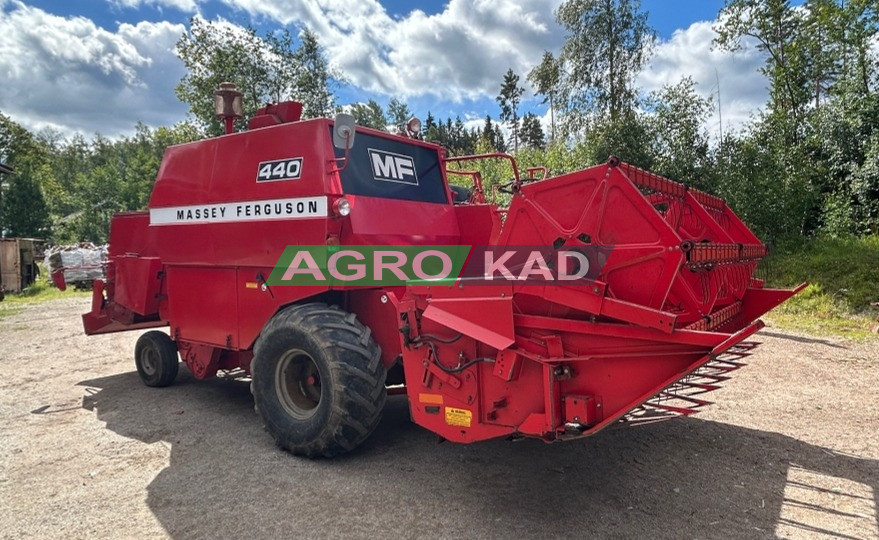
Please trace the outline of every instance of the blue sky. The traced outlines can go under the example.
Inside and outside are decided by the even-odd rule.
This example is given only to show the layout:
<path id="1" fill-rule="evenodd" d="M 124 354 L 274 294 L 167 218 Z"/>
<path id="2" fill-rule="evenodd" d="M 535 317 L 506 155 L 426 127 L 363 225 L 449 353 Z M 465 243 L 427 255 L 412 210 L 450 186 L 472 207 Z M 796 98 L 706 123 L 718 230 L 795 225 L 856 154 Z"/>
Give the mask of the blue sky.
<path id="1" fill-rule="evenodd" d="M 136 23 L 142 20 L 162 20 L 185 12 L 159 5 L 140 5 L 137 9 L 125 8 L 120 4 L 103 0 L 29 0 L 26 4 L 40 8 L 48 12 L 63 16 L 85 16 L 106 28 L 112 27 L 119 22 Z M 649 14 L 649 21 L 661 37 L 669 38 L 674 30 L 687 27 L 693 22 L 703 20 L 713 20 L 724 4 L 724 0 L 642 0 L 642 6 Z M 421 0 L 387 0 L 380 2 L 391 16 L 402 17 L 416 9 L 429 14 L 440 13 L 446 3 Z M 218 2 L 207 2 L 201 5 L 201 13 L 208 18 L 213 18 L 219 15 L 230 19 L 238 19 L 233 8 Z M 254 21 L 240 20 L 239 22 L 247 23 Z M 269 23 L 262 25 L 272 27 Z"/>
<path id="2" fill-rule="evenodd" d="M 119 22 L 135 24 L 143 19 L 156 21 L 165 19 L 185 12 L 159 5 L 141 5 L 135 9 L 121 7 L 122 4 L 101 0 L 31 0 L 24 3 L 61 16 L 85 16 L 107 29 Z M 661 37 L 669 38 L 675 29 L 688 27 L 692 22 L 703 20 L 713 20 L 724 4 L 724 0 L 642 0 L 642 6 L 649 14 L 650 23 Z M 391 16 L 402 17 L 416 9 L 429 14 L 440 13 L 446 3 L 421 0 L 385 0 L 380 2 Z M 207 2 L 201 5 L 201 13 L 208 18 L 219 16 L 233 20 L 237 19 L 234 9 L 219 2 Z M 245 24 L 253 21 L 239 20 Z"/>
<path id="3" fill-rule="evenodd" d="M 561 0 L 452 0 L 445 2 L 386 0 L 33 0 L 0 0 L 0 67 L 6 91 L 0 93 L 0 111 L 30 128 L 54 128 L 66 135 L 76 132 L 115 135 L 130 133 L 138 120 L 154 126 L 177 122 L 186 118 L 186 106 L 177 102 L 172 91 L 184 71 L 172 48 L 192 16 L 255 27 L 262 32 L 288 26 L 294 31 L 307 26 L 316 32 L 331 62 L 346 75 L 348 83 L 336 91 L 339 104 L 346 104 L 374 99 L 384 104 L 393 96 L 401 96 L 422 119 L 429 109 L 436 117 L 460 116 L 475 126 L 487 114 L 498 115 L 495 99 L 503 72 L 510 67 L 524 76 L 546 50 L 558 51 L 564 36 L 551 15 Z M 720 81 L 724 122 L 734 126 L 746 121 L 766 100 L 766 81 L 758 71 L 763 59 L 753 48 L 732 54 L 711 49 L 712 27 L 723 0 L 641 0 L 660 39 L 654 56 L 637 83 L 645 93 L 678 81 L 683 76 L 693 77 L 701 94 L 715 96 Z M 544 117 L 547 109 L 527 93 L 524 108 Z M 716 129 L 717 118 L 706 118 L 706 129 Z"/>

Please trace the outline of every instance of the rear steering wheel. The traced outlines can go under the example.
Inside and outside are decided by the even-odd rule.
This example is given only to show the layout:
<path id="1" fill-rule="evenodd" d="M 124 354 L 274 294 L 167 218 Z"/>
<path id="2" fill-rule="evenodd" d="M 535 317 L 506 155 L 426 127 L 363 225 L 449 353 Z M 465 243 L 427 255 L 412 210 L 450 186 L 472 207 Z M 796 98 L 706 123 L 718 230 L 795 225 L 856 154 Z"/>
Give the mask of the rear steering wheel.
<path id="1" fill-rule="evenodd" d="M 516 182 L 515 178 L 505 183 L 499 184 L 497 186 L 497 190 L 502 193 L 513 194 L 519 191 Z"/>

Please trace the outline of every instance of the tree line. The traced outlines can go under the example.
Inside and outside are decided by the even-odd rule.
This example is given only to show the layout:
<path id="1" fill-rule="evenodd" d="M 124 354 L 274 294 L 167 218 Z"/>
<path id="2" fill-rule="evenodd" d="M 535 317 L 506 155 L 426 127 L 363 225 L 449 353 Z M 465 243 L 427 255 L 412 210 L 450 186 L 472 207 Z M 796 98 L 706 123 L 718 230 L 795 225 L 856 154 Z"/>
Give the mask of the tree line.
<path id="1" fill-rule="evenodd" d="M 874 0 L 807 0 L 797 7 L 787 0 L 727 0 L 719 15 L 713 46 L 729 52 L 753 46 L 764 54 L 769 93 L 768 104 L 739 131 L 712 137 L 703 124 L 719 104 L 697 93 L 695 83 L 688 77 L 644 96 L 634 81 L 649 59 L 657 39 L 638 0 L 566 0 L 555 14 L 568 36 L 557 57 L 548 51 L 527 76 L 536 94 L 548 105 L 551 116 L 550 142 L 546 150 L 527 148 L 516 153 L 523 166 L 546 164 L 556 174 L 603 161 L 612 153 L 638 166 L 722 196 L 762 236 L 770 239 L 807 238 L 818 235 L 859 236 L 879 234 L 879 7 Z M 521 91 L 516 74 L 509 70 L 500 88 L 501 114 L 515 140 L 519 124 L 516 112 Z M 482 171 L 493 182 L 507 181 L 510 171 L 492 164 Z"/>
<path id="2" fill-rule="evenodd" d="M 741 131 L 713 136 L 703 124 L 719 104 L 698 94 L 695 83 L 688 77 L 647 95 L 636 86 L 637 77 L 651 57 L 657 39 L 638 0 L 565 0 L 554 13 L 567 38 L 557 55 L 546 50 L 539 63 L 522 76 L 509 69 L 499 83 L 497 117 L 488 116 L 477 125 L 459 117 L 437 118 L 428 113 L 422 125 L 422 138 L 445 146 L 452 155 L 511 151 L 520 162 L 520 168 L 545 164 L 555 175 L 602 162 L 612 153 L 635 165 L 724 197 L 760 235 L 773 239 L 876 234 L 879 230 L 879 39 L 877 6 L 870 0 L 808 0 L 796 8 L 787 0 L 728 0 L 718 18 L 714 47 L 729 51 L 755 46 L 767 58 L 762 69 L 769 84 L 769 102 Z M 176 48 L 188 71 L 176 88 L 177 97 L 190 106 L 190 119 L 175 126 L 155 128 L 138 125 L 133 136 L 110 140 L 102 136 L 65 138 L 52 131 L 30 132 L 0 113 L 0 156 L 17 171 L 4 178 L 0 195 L 0 227 L 6 236 L 45 236 L 59 242 L 106 240 L 110 218 L 115 211 L 145 208 L 165 146 L 220 134 L 223 128 L 214 116 L 212 94 L 220 82 L 233 81 L 244 94 L 244 116 L 235 127 L 241 129 L 262 104 L 292 98 L 304 102 L 304 118 L 327 116 L 344 109 L 361 125 L 395 132 L 412 114 L 402 98 L 392 98 L 385 109 L 375 100 L 340 108 L 334 93 L 345 77 L 329 65 L 315 35 L 304 29 L 297 43 L 286 29 L 259 35 L 255 30 L 194 18 Z M 509 180 L 511 173 L 501 162 L 479 164 L 493 198 L 504 200 L 492 187 Z M 540 118 L 529 111 L 522 115 L 522 101 L 529 89 L 548 107 L 547 134 Z"/>

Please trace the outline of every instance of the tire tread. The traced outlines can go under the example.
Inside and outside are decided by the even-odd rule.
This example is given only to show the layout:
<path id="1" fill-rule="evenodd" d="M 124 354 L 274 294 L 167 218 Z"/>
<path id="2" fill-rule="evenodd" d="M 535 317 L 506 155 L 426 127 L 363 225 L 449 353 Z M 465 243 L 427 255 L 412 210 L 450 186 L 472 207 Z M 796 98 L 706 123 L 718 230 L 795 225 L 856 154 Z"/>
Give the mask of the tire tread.
<path id="1" fill-rule="evenodd" d="M 381 349 L 373 339 L 371 330 L 358 321 L 355 315 L 337 307 L 321 303 L 290 305 L 276 314 L 265 326 L 255 344 L 251 373 L 261 372 L 259 363 L 273 361 L 260 355 L 274 334 L 295 328 L 313 337 L 318 346 L 328 353 L 328 357 L 338 359 L 344 357 L 344 361 L 334 361 L 329 366 L 336 386 L 327 426 L 318 439 L 305 444 L 287 440 L 283 434 L 273 428 L 267 416 L 266 407 L 255 406 L 266 426 L 280 447 L 294 454 L 309 457 L 332 457 L 352 450 L 364 441 L 374 430 L 380 421 L 387 394 L 385 388 L 386 369 L 381 360 Z M 256 405 L 260 400 L 258 385 L 250 385 Z"/>
<path id="2" fill-rule="evenodd" d="M 165 332 L 153 330 L 140 335 L 135 346 L 135 361 L 138 373 L 145 385 L 153 387 L 165 387 L 171 385 L 177 377 L 179 369 L 179 359 L 177 346 Z M 143 371 L 139 363 L 140 351 L 147 346 L 156 347 L 159 352 L 160 364 L 158 368 L 158 378 L 154 380 L 149 379 Z"/>

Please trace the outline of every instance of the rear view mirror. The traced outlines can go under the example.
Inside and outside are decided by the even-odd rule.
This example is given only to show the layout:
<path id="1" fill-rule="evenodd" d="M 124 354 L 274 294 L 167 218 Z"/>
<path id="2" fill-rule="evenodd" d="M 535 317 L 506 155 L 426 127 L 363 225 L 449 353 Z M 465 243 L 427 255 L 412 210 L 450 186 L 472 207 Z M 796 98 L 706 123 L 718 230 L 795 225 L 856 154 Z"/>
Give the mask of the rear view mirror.
<path id="1" fill-rule="evenodd" d="M 347 150 L 353 146 L 355 134 L 355 118 L 349 114 L 341 113 L 336 115 L 334 122 L 333 137 L 333 143 L 336 148 Z"/>

